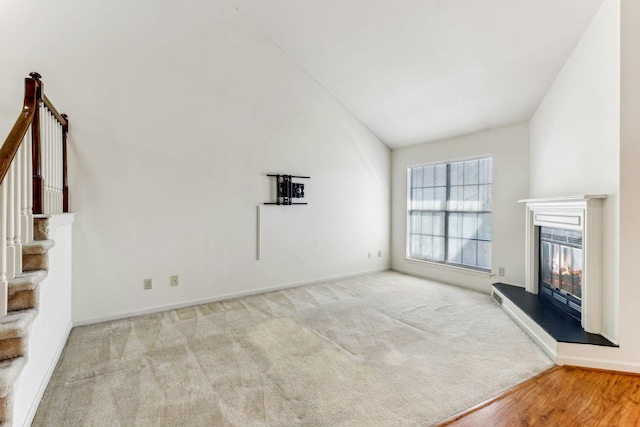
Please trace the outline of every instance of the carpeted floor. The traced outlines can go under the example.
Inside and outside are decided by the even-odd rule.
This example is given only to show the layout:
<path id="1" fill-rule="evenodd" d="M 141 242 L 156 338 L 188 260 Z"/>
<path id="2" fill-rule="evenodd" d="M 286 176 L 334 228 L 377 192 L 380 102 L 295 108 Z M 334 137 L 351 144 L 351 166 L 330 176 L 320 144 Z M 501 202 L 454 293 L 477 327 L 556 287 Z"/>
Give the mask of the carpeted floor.
<path id="1" fill-rule="evenodd" d="M 488 295 L 392 272 L 385 272 L 105 323 L 74 329 L 32 426 L 421 426 L 433 424 L 515 385 L 553 366 L 545 354 L 491 301 Z"/>

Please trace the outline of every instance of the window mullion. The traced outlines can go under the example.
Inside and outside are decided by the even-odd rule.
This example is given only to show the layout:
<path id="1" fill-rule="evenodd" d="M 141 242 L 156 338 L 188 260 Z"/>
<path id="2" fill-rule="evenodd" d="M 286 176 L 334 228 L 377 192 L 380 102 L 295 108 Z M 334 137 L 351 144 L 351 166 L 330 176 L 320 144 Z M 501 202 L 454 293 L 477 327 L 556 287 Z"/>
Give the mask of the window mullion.
<path id="1" fill-rule="evenodd" d="M 446 169 L 446 195 L 444 217 L 444 261 L 447 262 L 449 261 L 448 253 L 449 237 L 448 239 L 449 231 L 449 212 L 450 190 L 450 164 L 447 164 Z"/>

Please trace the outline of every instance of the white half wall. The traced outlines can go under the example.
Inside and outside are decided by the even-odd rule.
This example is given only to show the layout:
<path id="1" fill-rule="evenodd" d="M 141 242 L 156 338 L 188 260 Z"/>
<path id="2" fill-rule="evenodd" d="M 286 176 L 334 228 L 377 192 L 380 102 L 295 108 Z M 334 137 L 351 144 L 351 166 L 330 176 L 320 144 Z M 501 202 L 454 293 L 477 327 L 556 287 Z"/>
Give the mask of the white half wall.
<path id="1" fill-rule="evenodd" d="M 72 325 L 71 319 L 72 265 L 72 230 L 74 218 L 73 214 L 52 215 L 49 222 L 50 234 L 56 245 L 49 251 L 49 269 L 47 277 L 41 282 L 39 292 L 39 313 L 30 328 L 28 338 L 28 361 L 15 386 L 13 426 L 30 426 L 39 404 L 63 350 Z"/>
<path id="2" fill-rule="evenodd" d="M 619 256 L 620 170 L 619 166 L 620 150 L 620 10 L 619 0 L 605 0 L 531 120 L 530 125 L 530 198 L 569 196 L 583 194 L 606 194 L 607 198 L 603 205 L 603 258 L 602 291 L 603 335 L 614 342 L 618 342 L 619 282 L 618 260 Z"/>
<path id="3" fill-rule="evenodd" d="M 0 48 L 5 64 L 0 72 L 0 82 L 14 81 L 21 93 L 23 77 L 32 69 L 41 72 L 49 98 L 70 117 L 70 209 L 78 213 L 74 233 L 73 321 L 84 323 L 188 303 L 253 292 L 278 286 L 389 268 L 390 150 L 245 18 L 229 0 L 165 2 L 146 0 L 131 2 L 107 2 L 96 0 L 73 0 L 62 2 L 8 0 L 2 7 L 12 13 L 0 16 L 0 34 L 22 34 Z M 266 173 L 282 173 L 312 177 L 304 181 L 307 206 L 263 206 L 261 218 L 261 260 L 257 262 L 257 205 L 272 200 L 274 182 Z M 170 275 L 179 275 L 179 287 L 170 287 Z M 142 289 L 145 278 L 153 279 L 153 290 Z M 19 26 L 29 21 L 30 32 L 24 32 Z"/>
<path id="4" fill-rule="evenodd" d="M 394 150 L 392 154 L 392 269 L 399 271 L 487 292 L 491 291 L 491 284 L 498 281 L 524 286 L 525 213 L 524 206 L 517 201 L 528 196 L 528 125 L 524 123 Z M 406 259 L 407 201 L 407 168 L 412 165 L 435 163 L 480 156 L 491 155 L 493 159 L 493 188 L 492 243 L 492 269 L 495 274 L 500 266 L 505 268 L 505 277 L 499 277 L 488 273 L 476 272 L 434 263 Z"/>

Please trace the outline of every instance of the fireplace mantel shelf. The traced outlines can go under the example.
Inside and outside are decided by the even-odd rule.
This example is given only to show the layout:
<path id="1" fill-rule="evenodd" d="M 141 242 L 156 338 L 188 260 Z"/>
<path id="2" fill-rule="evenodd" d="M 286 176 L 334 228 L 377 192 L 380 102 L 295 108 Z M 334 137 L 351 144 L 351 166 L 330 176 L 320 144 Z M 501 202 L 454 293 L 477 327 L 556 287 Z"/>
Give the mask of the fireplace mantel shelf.
<path id="1" fill-rule="evenodd" d="M 573 196 L 554 197 L 542 198 L 524 199 L 517 201 L 520 203 L 557 203 L 579 201 L 584 201 L 594 199 L 604 199 L 608 196 L 604 195 L 575 195 Z"/>

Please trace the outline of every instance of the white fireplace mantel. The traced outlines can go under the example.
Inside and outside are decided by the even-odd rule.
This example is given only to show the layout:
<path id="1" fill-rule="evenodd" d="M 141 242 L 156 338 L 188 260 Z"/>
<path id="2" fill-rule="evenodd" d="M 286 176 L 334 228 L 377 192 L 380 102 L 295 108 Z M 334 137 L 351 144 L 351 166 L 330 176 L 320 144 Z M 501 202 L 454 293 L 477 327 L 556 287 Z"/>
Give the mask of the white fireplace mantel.
<path id="1" fill-rule="evenodd" d="M 526 291 L 538 294 L 539 228 L 542 226 L 575 230 L 582 232 L 583 236 L 582 264 L 583 268 L 582 287 L 582 327 L 586 332 L 598 334 L 601 332 L 601 287 L 602 227 L 602 206 L 605 195 L 580 195 L 565 197 L 530 199 L 520 200 L 521 203 L 526 203 Z"/>

